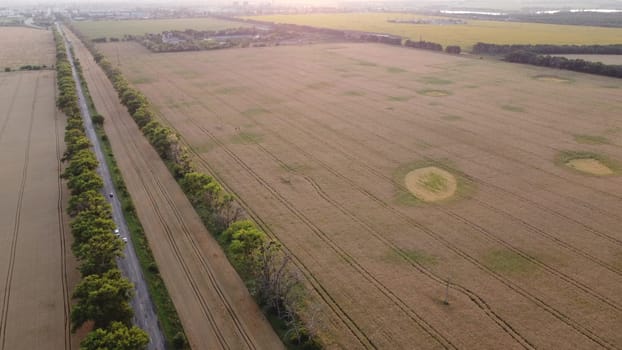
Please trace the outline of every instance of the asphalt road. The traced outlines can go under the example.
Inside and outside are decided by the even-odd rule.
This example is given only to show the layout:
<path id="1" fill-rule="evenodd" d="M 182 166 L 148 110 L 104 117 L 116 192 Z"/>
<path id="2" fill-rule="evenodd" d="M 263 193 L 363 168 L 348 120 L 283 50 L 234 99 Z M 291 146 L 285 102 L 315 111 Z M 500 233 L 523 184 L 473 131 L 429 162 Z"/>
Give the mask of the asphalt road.
<path id="1" fill-rule="evenodd" d="M 121 236 L 128 239 L 124 251 L 124 257 L 117 260 L 118 265 L 123 274 L 134 284 L 135 295 L 131 301 L 131 305 L 134 311 L 133 323 L 147 332 L 150 338 L 148 350 L 158 350 L 165 349 L 165 342 L 153 304 L 136 255 L 133 246 L 119 200 L 112 182 L 112 179 L 92 123 L 90 113 L 81 87 L 80 80 L 75 67 L 72 54 L 70 50 L 71 45 L 58 25 L 59 32 L 63 35 L 66 45 L 68 58 L 71 64 L 73 76 L 76 82 L 79 105 L 84 122 L 85 131 L 93 146 L 93 150 L 99 162 L 98 171 L 104 182 L 103 190 L 112 207 L 112 215 Z M 108 195 L 112 193 L 112 198 Z"/>

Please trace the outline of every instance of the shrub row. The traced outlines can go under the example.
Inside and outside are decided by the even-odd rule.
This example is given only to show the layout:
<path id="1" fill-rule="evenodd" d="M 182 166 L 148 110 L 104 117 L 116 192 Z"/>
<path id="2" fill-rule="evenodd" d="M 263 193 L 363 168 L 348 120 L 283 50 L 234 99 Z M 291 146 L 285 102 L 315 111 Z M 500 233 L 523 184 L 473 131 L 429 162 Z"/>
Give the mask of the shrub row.
<path id="1" fill-rule="evenodd" d="M 132 284 L 124 278 L 116 267 L 116 258 L 122 255 L 123 242 L 113 234 L 115 226 L 111 214 L 111 207 L 102 193 L 103 181 L 96 171 L 98 163 L 85 132 L 79 108 L 76 88 L 62 35 L 54 29 L 57 57 L 57 81 L 59 92 L 56 105 L 68 116 L 65 136 L 66 150 L 63 159 L 68 163 L 63 174 L 71 193 L 68 210 L 72 218 L 70 225 L 74 240 L 72 249 L 80 264 L 79 268 L 82 278 L 73 292 L 73 298 L 77 300 L 71 312 L 72 331 L 76 330 L 88 322 L 92 322 L 94 328 L 81 343 L 81 348 L 88 349 L 112 348 L 119 349 L 144 349 L 149 341 L 147 334 L 139 328 L 131 326 L 132 310 L 129 304 L 133 290 Z"/>
<path id="2" fill-rule="evenodd" d="M 232 264 L 236 269 L 259 304 L 272 320 L 276 317 L 279 321 L 272 324 L 288 346 L 296 348 L 314 349 L 321 348 L 315 336 L 316 328 L 306 325 L 301 316 L 304 294 L 304 289 L 297 272 L 290 263 L 290 257 L 284 252 L 279 244 L 271 239 L 252 222 L 248 220 L 239 220 L 244 213 L 234 200 L 213 177 L 199 171 L 191 164 L 189 150 L 181 144 L 179 135 L 159 122 L 146 97 L 136 89 L 131 87 L 120 71 L 116 68 L 86 40 L 81 38 L 112 83 L 120 99 L 140 129 L 167 165 L 208 229 L 218 240 Z"/>
<path id="3" fill-rule="evenodd" d="M 613 77 L 622 78 L 622 65 L 607 65 L 600 62 L 593 62 L 580 59 L 569 59 L 564 57 L 545 55 L 541 55 L 528 51 L 515 51 L 505 56 L 505 60 L 511 62 L 528 64 L 547 67 L 570 70 L 580 72 Z"/>
<path id="4" fill-rule="evenodd" d="M 532 45 L 514 44 L 496 44 L 479 42 L 473 46 L 473 54 L 484 54 L 497 55 L 508 54 L 517 51 L 527 51 L 540 54 L 609 54 L 618 55 L 622 54 L 622 44 L 602 45 L 565 45 L 543 44 Z"/>

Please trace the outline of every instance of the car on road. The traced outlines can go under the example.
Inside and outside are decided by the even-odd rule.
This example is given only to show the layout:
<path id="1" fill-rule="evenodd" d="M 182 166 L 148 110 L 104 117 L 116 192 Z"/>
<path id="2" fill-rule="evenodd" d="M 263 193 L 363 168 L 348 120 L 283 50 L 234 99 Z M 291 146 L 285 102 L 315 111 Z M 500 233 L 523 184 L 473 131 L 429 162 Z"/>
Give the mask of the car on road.
<path id="1" fill-rule="evenodd" d="M 113 198 L 113 193 L 111 193 L 113 192 L 109 193 L 109 197 L 112 198 Z"/>
<path id="2" fill-rule="evenodd" d="M 119 237 L 120 236 L 120 232 L 118 228 L 115 228 L 114 231 L 115 235 Z"/>
<path id="3" fill-rule="evenodd" d="M 122 239 L 126 244 L 128 242 L 128 238 L 127 237 L 123 237 Z"/>

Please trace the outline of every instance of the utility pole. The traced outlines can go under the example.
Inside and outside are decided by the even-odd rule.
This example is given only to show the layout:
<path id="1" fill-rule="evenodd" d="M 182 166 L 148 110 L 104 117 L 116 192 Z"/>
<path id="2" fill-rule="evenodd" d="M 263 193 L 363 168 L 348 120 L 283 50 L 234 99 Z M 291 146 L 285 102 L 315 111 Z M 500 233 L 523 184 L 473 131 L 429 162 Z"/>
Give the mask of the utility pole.
<path id="1" fill-rule="evenodd" d="M 448 277 L 446 281 L 445 297 L 443 303 L 445 305 L 449 305 L 448 296 L 450 281 L 450 277 Z"/>

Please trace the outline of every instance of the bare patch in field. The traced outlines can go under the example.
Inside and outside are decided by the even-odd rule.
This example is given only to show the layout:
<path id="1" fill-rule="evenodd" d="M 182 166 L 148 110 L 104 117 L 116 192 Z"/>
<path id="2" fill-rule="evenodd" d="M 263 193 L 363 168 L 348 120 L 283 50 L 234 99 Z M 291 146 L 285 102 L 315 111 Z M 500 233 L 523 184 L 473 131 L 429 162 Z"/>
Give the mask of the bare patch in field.
<path id="1" fill-rule="evenodd" d="M 581 159 L 572 159 L 566 163 L 567 166 L 577 170 L 595 175 L 610 175 L 614 173 L 611 169 L 604 164 L 599 161 L 599 160 L 587 158 Z"/>
<path id="2" fill-rule="evenodd" d="M 434 202 L 444 200 L 453 196 L 457 189 L 457 180 L 452 174 L 445 170 L 432 166 L 412 170 L 406 176 L 404 180 L 407 188 L 415 197 L 427 202 Z"/>
<path id="3" fill-rule="evenodd" d="M 600 154 L 590 152 L 568 151 L 564 151 L 559 154 L 557 158 L 557 163 L 582 173 L 599 176 L 613 175 L 619 173 L 621 168 L 620 164 L 616 161 Z"/>
<path id="4" fill-rule="evenodd" d="M 437 90 L 429 89 L 425 89 L 423 90 L 419 90 L 418 93 L 426 96 L 435 97 L 442 97 L 450 95 L 450 92 L 445 90 Z"/>
<path id="5" fill-rule="evenodd" d="M 534 79 L 541 81 L 559 83 L 569 83 L 572 81 L 569 79 L 553 75 L 536 75 L 538 76 L 534 76 Z"/>

